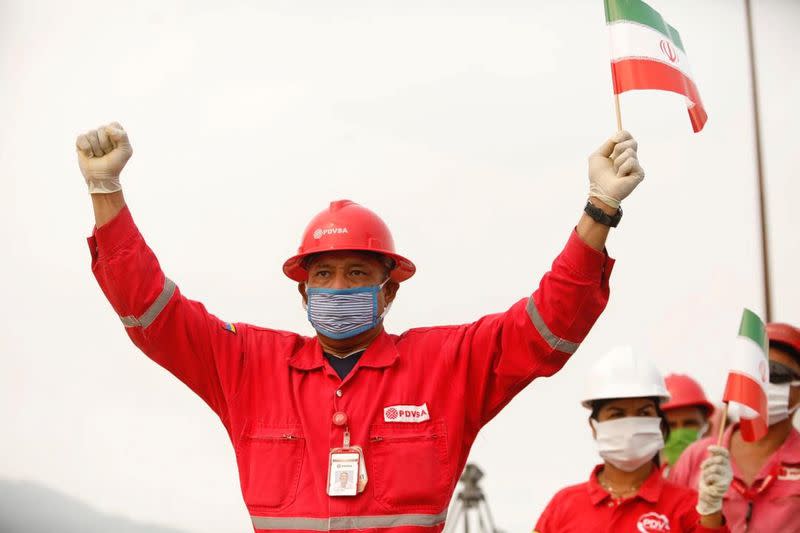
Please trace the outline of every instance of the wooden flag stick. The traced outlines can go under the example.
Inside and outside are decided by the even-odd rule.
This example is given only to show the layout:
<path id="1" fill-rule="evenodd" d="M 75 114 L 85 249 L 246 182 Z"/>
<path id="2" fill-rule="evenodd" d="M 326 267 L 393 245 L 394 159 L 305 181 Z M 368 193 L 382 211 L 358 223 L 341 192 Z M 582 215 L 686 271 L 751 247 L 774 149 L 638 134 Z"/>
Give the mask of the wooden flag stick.
<path id="1" fill-rule="evenodd" d="M 729 403 L 725 401 L 723 412 L 720 421 L 720 427 L 717 442 L 717 446 L 722 446 L 724 432 L 726 428 L 726 423 L 728 416 Z"/>
<path id="2" fill-rule="evenodd" d="M 620 131 L 622 130 L 622 123 L 620 107 L 619 94 L 615 93 L 615 106 L 616 114 L 617 130 Z"/>

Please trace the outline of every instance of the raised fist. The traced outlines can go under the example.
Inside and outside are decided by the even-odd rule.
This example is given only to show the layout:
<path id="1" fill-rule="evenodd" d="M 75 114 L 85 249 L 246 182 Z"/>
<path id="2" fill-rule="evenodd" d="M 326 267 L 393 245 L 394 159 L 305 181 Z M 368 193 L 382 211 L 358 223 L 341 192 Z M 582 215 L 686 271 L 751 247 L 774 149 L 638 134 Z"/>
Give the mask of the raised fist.
<path id="1" fill-rule="evenodd" d="M 116 192 L 121 190 L 119 176 L 126 163 L 131 156 L 133 151 L 126 132 L 118 122 L 113 122 L 78 136 L 76 142 L 79 166 L 84 176 L 91 194 L 104 194 Z"/>
<path id="2" fill-rule="evenodd" d="M 594 197 L 613 208 L 618 208 L 622 200 L 627 197 L 644 178 L 645 173 L 638 161 L 638 144 L 628 131 L 620 131 L 608 140 L 594 153 L 589 158 L 590 196 Z"/>

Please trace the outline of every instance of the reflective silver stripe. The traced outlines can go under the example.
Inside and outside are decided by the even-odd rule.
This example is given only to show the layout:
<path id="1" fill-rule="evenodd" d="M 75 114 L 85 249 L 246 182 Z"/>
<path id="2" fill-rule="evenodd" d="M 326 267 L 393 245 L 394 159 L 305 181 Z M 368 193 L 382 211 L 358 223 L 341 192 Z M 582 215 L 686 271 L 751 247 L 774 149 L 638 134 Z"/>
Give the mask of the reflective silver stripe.
<path id="1" fill-rule="evenodd" d="M 176 286 L 169 278 L 165 278 L 163 289 L 151 306 L 140 317 L 128 316 L 120 317 L 123 324 L 126 328 L 135 327 L 148 328 L 166 306 L 174 293 Z"/>
<path id="2" fill-rule="evenodd" d="M 382 528 L 410 526 L 432 527 L 444 523 L 447 515 L 447 509 L 436 515 L 422 514 L 408 514 L 365 516 L 345 516 L 325 518 L 281 517 L 269 517 L 251 516 L 253 526 L 259 530 L 286 530 L 309 531 L 332 531 L 352 529 Z"/>
<path id="3" fill-rule="evenodd" d="M 533 297 L 530 297 L 527 304 L 527 312 L 534 326 L 538 332 L 551 348 L 568 354 L 572 354 L 578 349 L 579 344 L 560 338 L 553 334 L 545 323 L 534 304 Z"/>

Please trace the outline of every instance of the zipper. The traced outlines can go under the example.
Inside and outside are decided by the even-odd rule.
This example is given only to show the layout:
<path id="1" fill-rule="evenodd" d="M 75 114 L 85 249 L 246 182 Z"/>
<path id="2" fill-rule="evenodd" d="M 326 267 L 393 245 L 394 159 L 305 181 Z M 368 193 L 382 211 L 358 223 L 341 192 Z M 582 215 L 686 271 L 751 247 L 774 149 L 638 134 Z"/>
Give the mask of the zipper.
<path id="1" fill-rule="evenodd" d="M 281 441 L 285 440 L 290 441 L 299 439 L 299 437 L 289 433 L 278 435 L 248 435 L 244 437 L 247 439 L 253 440 L 270 441 Z"/>
<path id="2" fill-rule="evenodd" d="M 749 499 L 747 509 L 745 517 L 745 526 L 744 531 L 748 531 L 753 509 L 753 501 Z"/>
<path id="3" fill-rule="evenodd" d="M 375 436 L 370 438 L 370 442 L 376 443 L 385 441 L 388 442 L 401 442 L 412 441 L 433 440 L 438 439 L 440 435 L 418 435 L 414 436 L 390 436 L 392 437 Z"/>

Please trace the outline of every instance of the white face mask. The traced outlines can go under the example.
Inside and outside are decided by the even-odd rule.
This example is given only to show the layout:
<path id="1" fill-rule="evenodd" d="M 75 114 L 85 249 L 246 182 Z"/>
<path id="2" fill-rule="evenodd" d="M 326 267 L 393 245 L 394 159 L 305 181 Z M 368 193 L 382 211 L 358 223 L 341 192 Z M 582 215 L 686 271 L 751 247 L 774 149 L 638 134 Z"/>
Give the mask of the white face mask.
<path id="1" fill-rule="evenodd" d="M 768 420 L 768 425 L 771 426 L 789 418 L 800 406 L 800 404 L 796 405 L 789 409 L 789 397 L 792 385 L 797 382 L 778 384 L 767 383 L 768 411 L 769 415 Z"/>
<path id="2" fill-rule="evenodd" d="M 601 422 L 591 419 L 591 423 L 596 433 L 596 442 L 599 454 L 605 461 L 626 472 L 632 472 L 651 460 L 665 446 L 661 429 L 661 417 L 626 417 L 618 419 Z"/>

